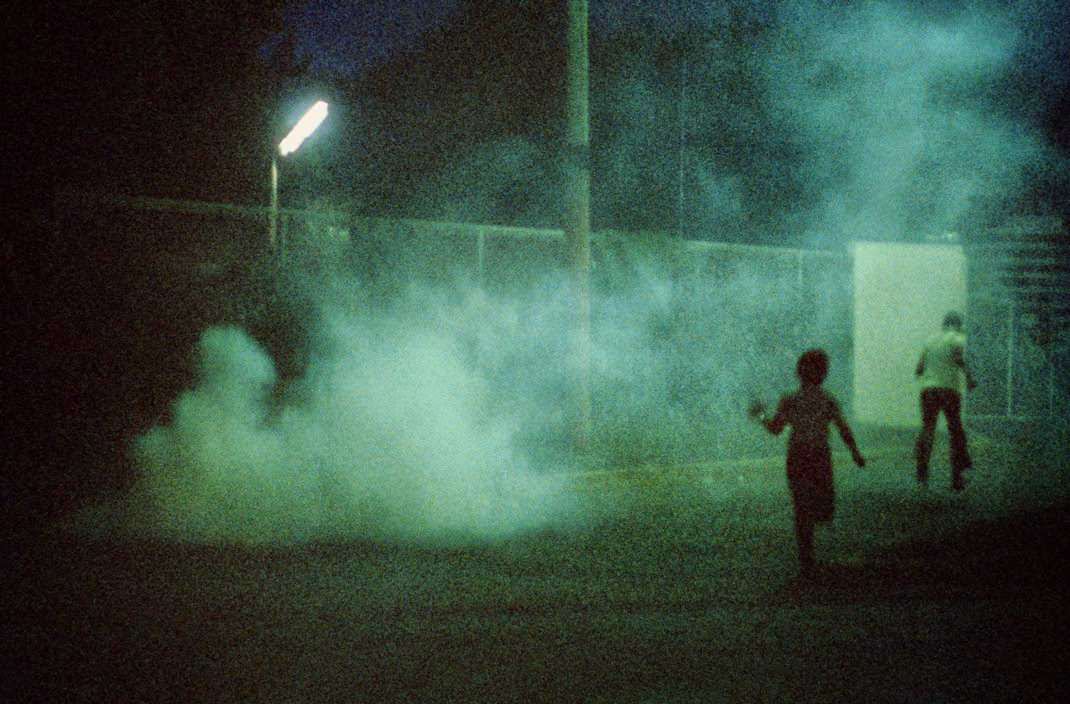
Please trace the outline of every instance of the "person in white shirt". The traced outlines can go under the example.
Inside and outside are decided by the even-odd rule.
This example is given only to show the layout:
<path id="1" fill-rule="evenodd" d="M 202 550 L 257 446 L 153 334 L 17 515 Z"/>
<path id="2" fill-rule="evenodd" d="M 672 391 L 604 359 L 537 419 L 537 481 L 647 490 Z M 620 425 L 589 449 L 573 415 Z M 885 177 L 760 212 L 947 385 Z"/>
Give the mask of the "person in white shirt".
<path id="1" fill-rule="evenodd" d="M 941 332 L 927 341 L 921 354 L 915 372 L 920 385 L 920 400 L 922 424 L 915 448 L 917 482 L 923 486 L 927 484 L 935 428 L 940 411 L 944 413 L 948 428 L 953 491 L 962 491 L 965 487 L 963 473 L 972 466 L 961 418 L 961 395 L 964 382 L 967 390 L 975 388 L 976 384 L 966 364 L 964 353 L 965 339 L 962 316 L 953 310 L 945 315 Z"/>

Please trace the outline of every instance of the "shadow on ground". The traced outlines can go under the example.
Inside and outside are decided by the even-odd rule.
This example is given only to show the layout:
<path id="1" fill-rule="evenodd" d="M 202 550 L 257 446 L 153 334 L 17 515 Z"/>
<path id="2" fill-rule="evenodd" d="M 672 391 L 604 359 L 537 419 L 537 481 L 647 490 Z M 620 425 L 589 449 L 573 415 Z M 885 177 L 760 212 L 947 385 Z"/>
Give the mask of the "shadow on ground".
<path id="1" fill-rule="evenodd" d="M 1038 592 L 1066 592 L 1067 587 L 1062 576 L 1070 551 L 1070 507 L 1059 505 L 1034 512 L 1017 514 L 1002 519 L 975 521 L 936 540 L 916 540 L 870 555 L 863 564 L 823 563 L 812 577 L 794 579 L 772 597 L 772 602 L 819 603 L 856 603 L 890 599 L 953 600 L 976 598 L 1006 598 Z"/>

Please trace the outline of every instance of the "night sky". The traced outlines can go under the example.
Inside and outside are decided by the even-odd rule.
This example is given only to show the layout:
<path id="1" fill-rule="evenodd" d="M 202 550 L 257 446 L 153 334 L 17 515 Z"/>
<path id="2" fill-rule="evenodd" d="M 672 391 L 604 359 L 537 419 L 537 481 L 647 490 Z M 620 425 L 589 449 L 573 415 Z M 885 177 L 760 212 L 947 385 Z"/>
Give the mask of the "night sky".
<path id="1" fill-rule="evenodd" d="M 47 494 L 49 506 L 70 488 L 48 472 L 85 460 L 86 436 L 121 447 L 121 412 L 90 422 L 104 386 L 124 375 L 120 348 L 134 335 L 116 318 L 116 261 L 127 243 L 57 231 L 52 222 L 56 195 L 73 190 L 266 206 L 271 149 L 302 109 L 321 96 L 333 105 L 327 123 L 283 169 L 282 201 L 288 207 L 322 207 L 361 214 L 551 227 L 560 226 L 565 6 L 564 1 L 225 2 L 160 0 L 134 4 L 41 2 L 21 11 L 9 27 L 17 57 L 8 107 L 23 119 L 12 135 L 16 234 L 6 239 L 9 297 L 18 303 L 10 327 L 19 343 L 6 368 L 14 381 L 7 414 L 26 423 L 9 499 L 24 491 Z M 903 241 L 998 223 L 1011 214 L 1067 214 L 1070 144 L 1070 5 L 1052 0 L 1007 4 L 1000 2 L 837 3 L 803 2 L 660 3 L 590 0 L 593 228 L 676 233 L 696 239 L 834 249 L 853 237 Z"/>
<path id="2" fill-rule="evenodd" d="M 25 89 L 16 105 L 42 139 L 22 168 L 43 185 L 247 203 L 264 202 L 269 146 L 316 93 L 330 97 L 335 110 L 308 169 L 290 203 L 322 198 L 357 211 L 555 225 L 552 184 L 562 119 L 564 2 L 382 2 L 353 3 L 142 3 L 135 11 L 91 3 L 74 10 L 47 3 L 20 20 Z M 931 111 L 899 116 L 927 130 L 929 152 L 998 124 L 1001 137 L 1026 135 L 1051 152 L 1024 157 L 1016 207 L 1034 210 L 1065 206 L 1065 157 L 1070 145 L 1067 117 L 1070 12 L 1058 1 L 1021 3 L 941 2 L 836 4 L 807 2 L 657 3 L 591 1 L 591 97 L 595 226 L 666 230 L 678 223 L 681 158 L 689 235 L 707 239 L 795 239 L 827 189 L 848 189 L 850 146 L 828 163 L 807 153 L 823 135 L 850 141 L 855 136 L 833 116 L 806 134 L 795 109 L 849 111 L 858 100 L 913 99 L 912 89 Z M 472 159 L 484 167 L 512 161 L 518 183 L 536 173 L 538 184 L 487 193 L 484 183 L 444 183 L 447 165 Z M 986 123 L 944 134 L 925 122 L 982 114 Z M 441 201 L 458 189 L 482 192 L 455 214 Z M 620 195 L 639 188 L 645 212 L 635 212 Z M 862 109 L 856 117 L 873 122 L 893 109 L 881 104 L 872 116 Z M 911 168 L 940 171 L 940 165 L 918 158 Z M 704 212 L 718 196 L 728 199 L 716 215 Z M 815 189 L 813 168 L 833 179 Z M 908 217 L 911 226 L 932 212 Z M 806 89 L 793 95 L 786 82 Z"/>

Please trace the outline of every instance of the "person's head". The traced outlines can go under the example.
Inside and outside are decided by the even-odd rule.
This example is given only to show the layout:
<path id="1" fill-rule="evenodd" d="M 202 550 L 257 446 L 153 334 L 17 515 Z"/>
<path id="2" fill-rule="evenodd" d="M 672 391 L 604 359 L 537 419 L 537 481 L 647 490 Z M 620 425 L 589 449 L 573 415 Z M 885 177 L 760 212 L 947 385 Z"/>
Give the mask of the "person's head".
<path id="1" fill-rule="evenodd" d="M 796 374 L 803 383 L 809 385 L 821 385 L 827 376 L 829 362 L 827 353 L 821 349 L 811 349 L 803 353 L 799 358 L 796 367 Z"/>
<path id="2" fill-rule="evenodd" d="M 948 330 L 961 331 L 963 326 L 962 316 L 957 311 L 949 311 L 944 317 L 942 325 L 943 329 Z"/>

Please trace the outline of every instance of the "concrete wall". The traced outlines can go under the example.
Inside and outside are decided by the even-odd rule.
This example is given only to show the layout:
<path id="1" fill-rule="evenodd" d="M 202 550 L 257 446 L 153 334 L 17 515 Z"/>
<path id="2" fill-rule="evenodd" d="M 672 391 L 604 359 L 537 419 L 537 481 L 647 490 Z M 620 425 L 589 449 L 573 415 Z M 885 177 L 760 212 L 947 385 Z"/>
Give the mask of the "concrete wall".
<path id="1" fill-rule="evenodd" d="M 853 413 L 856 421 L 894 427 L 916 426 L 920 421 L 914 372 L 921 348 L 928 337 L 938 331 L 945 313 L 952 308 L 966 315 L 966 259 L 959 245 L 912 244 L 856 242 L 852 244 L 854 305 Z"/>

